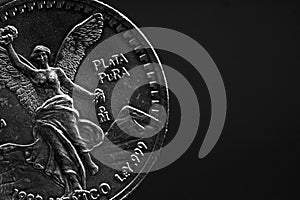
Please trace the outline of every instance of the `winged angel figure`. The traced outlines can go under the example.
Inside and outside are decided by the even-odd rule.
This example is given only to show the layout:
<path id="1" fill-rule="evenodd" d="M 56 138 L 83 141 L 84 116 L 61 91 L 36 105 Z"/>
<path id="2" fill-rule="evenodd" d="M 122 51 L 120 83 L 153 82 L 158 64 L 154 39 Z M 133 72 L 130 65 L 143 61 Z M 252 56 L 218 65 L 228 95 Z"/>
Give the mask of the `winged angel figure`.
<path id="1" fill-rule="evenodd" d="M 64 40 L 60 48 L 53 66 L 49 65 L 51 57 L 51 52 L 49 48 L 39 45 L 34 48 L 30 58 L 36 63 L 33 64 L 20 55 L 15 52 L 12 44 L 18 33 L 17 29 L 11 25 L 0 29 L 0 83 L 4 84 L 11 91 L 15 93 L 20 103 L 32 116 L 34 124 L 32 133 L 35 141 L 32 144 L 24 145 L 8 143 L 0 146 L 1 152 L 6 153 L 14 151 L 24 151 L 27 158 L 27 162 L 31 163 L 36 168 L 42 170 L 64 188 L 65 191 L 63 196 L 69 197 L 73 191 L 85 189 L 86 181 L 86 171 L 83 162 L 92 174 L 98 173 L 98 167 L 92 160 L 90 154 L 91 148 L 88 147 L 85 141 L 80 135 L 80 124 L 91 126 L 97 133 L 98 143 L 102 142 L 104 136 L 101 128 L 89 121 L 79 119 L 78 111 L 74 107 L 70 92 L 76 93 L 91 100 L 100 99 L 104 100 L 104 95 L 102 89 L 97 89 L 92 93 L 81 87 L 73 82 L 77 69 L 85 55 L 86 48 L 98 41 L 101 37 L 103 24 L 103 19 L 101 13 L 96 13 L 81 23 L 75 26 L 69 33 Z"/>

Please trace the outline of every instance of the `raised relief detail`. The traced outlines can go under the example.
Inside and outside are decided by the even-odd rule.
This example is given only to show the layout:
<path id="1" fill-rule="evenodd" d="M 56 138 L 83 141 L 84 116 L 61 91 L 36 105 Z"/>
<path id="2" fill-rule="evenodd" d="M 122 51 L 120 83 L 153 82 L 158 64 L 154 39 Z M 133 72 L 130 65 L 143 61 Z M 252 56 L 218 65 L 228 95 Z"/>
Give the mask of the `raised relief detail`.
<path id="1" fill-rule="evenodd" d="M 73 93 L 87 99 L 99 101 L 103 99 L 103 91 L 99 88 L 92 93 L 73 82 L 77 70 L 85 54 L 86 48 L 100 40 L 102 33 L 103 21 L 102 14 L 96 13 L 84 21 L 73 28 L 66 37 L 61 46 L 57 55 L 54 65 L 50 65 L 51 61 L 51 51 L 48 47 L 41 45 L 37 45 L 33 50 L 29 61 L 22 56 L 17 54 L 13 46 L 13 41 L 17 39 L 18 35 L 18 30 L 12 26 L 7 26 L 0 29 L 0 84 L 5 85 L 10 91 L 15 93 L 20 103 L 31 115 L 34 122 L 32 132 L 34 140 L 32 144 L 18 144 L 8 143 L 0 145 L 0 155 L 6 155 L 12 152 L 18 151 L 22 151 L 26 152 L 25 156 L 27 163 L 31 163 L 34 168 L 42 171 L 49 176 L 59 185 L 64 189 L 63 197 L 71 197 L 75 191 L 81 191 L 86 189 L 86 167 L 94 176 L 98 171 L 98 167 L 91 159 L 90 152 L 94 145 L 98 145 L 103 141 L 104 135 L 101 128 L 89 121 L 80 119 L 78 112 L 73 105 L 73 101 L 69 94 Z M 90 126 L 89 130 L 97 132 L 89 135 L 97 135 L 98 144 L 91 145 L 86 143 L 85 139 L 81 137 L 80 133 L 81 129 L 87 130 L 85 126 Z M 1 119 L 1 129 L 7 125 L 3 118 Z M 22 196 L 24 192 L 16 192 L 18 196 Z"/>
<path id="2" fill-rule="evenodd" d="M 123 53 L 119 53 L 119 54 L 112 55 L 109 59 L 100 58 L 92 61 L 93 64 L 100 82 L 102 84 L 106 81 L 110 82 L 119 80 L 123 77 L 126 76 L 130 76 L 130 74 L 126 67 L 119 65 L 125 64 L 130 62 L 128 60 Z"/>

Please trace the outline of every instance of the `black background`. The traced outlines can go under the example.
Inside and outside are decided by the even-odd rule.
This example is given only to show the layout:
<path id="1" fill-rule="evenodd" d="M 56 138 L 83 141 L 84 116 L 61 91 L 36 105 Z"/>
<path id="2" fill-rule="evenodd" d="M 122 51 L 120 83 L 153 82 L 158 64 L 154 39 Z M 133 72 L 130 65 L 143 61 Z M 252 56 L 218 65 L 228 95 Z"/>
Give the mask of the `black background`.
<path id="1" fill-rule="evenodd" d="M 217 65 L 222 75 L 226 88 L 228 103 L 228 109 L 226 123 L 220 139 L 211 153 L 203 159 L 198 159 L 198 154 L 205 132 L 199 132 L 192 145 L 182 157 L 166 168 L 149 174 L 136 191 L 130 195 L 128 199 L 221 199 L 295 199 L 299 198 L 299 150 L 300 140 L 298 124 L 298 88 L 299 48 L 299 5 L 292 1 L 235 1 L 231 0 L 197 1 L 187 0 L 183 1 L 157 0 L 146 1 L 128 0 L 109 0 L 103 1 L 119 10 L 131 19 L 140 27 L 162 27 L 177 30 L 197 40 L 209 53 Z M 190 66 L 184 59 L 174 58 L 167 53 L 161 52 L 161 60 L 171 66 Z M 209 115 L 204 113 L 205 118 L 202 124 L 207 126 Z M 197 84 L 191 76 L 191 84 Z M 201 108 L 205 108 L 208 104 L 204 102 Z M 170 127 L 174 126 L 170 119 Z"/>

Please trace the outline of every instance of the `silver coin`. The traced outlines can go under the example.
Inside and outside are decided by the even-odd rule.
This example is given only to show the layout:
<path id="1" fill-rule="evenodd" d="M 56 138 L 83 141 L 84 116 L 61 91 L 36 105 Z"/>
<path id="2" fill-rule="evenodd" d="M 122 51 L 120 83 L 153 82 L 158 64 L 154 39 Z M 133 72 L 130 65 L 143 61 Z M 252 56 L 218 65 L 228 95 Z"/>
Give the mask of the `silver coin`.
<path id="1" fill-rule="evenodd" d="M 113 8 L 100 2 L 88 0 L 76 1 L 2 1 L 0 9 L 0 125 L 0 199 L 121 199 L 128 195 L 143 179 L 153 164 L 163 143 L 167 128 L 168 114 L 168 91 L 164 73 L 156 53 L 146 38 L 130 20 Z"/>

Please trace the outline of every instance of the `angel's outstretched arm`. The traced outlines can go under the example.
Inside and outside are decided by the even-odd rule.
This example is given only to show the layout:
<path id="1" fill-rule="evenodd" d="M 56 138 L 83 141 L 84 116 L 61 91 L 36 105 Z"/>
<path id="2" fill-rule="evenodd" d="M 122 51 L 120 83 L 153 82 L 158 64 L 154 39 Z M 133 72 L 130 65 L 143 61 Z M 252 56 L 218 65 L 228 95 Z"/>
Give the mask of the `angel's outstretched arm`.
<path id="1" fill-rule="evenodd" d="M 93 93 L 78 85 L 73 82 L 67 77 L 65 73 L 62 69 L 58 68 L 57 71 L 57 75 L 58 73 L 59 80 L 62 86 L 63 86 L 70 91 L 71 91 L 76 95 L 78 95 L 84 98 L 90 99 L 93 100 L 99 96 L 99 93 L 97 92 Z"/>
<path id="2" fill-rule="evenodd" d="M 6 49 L 11 62 L 14 67 L 22 73 L 29 78 L 34 78 L 36 73 L 36 70 L 31 67 L 22 61 L 21 61 L 19 57 L 15 51 L 13 47 L 11 42 L 5 46 Z"/>

